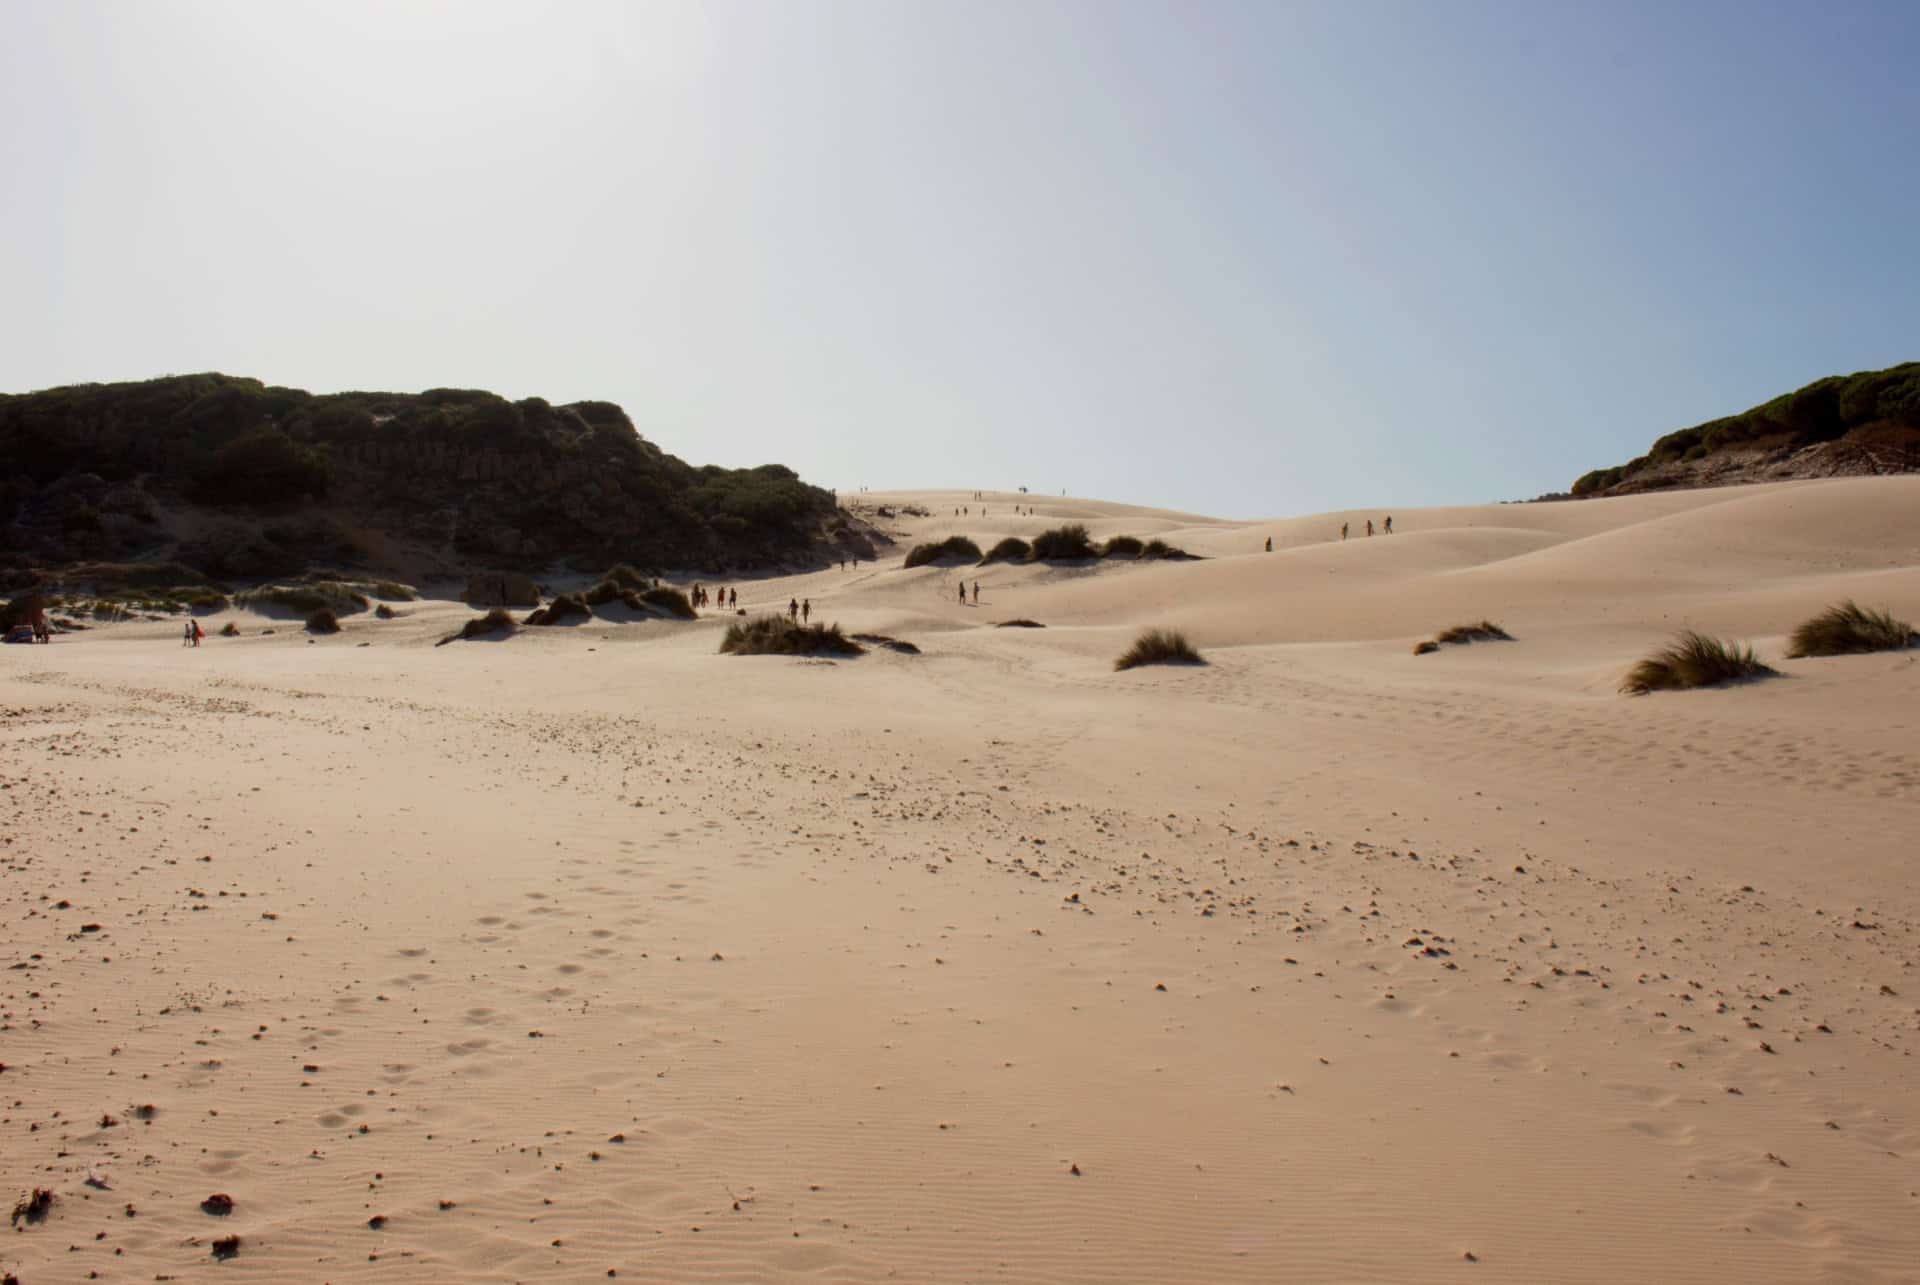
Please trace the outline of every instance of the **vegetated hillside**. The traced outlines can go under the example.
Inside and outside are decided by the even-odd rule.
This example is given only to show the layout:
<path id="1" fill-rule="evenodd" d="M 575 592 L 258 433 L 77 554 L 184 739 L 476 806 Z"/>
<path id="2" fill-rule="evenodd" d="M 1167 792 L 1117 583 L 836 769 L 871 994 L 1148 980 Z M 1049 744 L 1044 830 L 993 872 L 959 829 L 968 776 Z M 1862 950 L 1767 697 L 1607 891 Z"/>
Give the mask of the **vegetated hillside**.
<path id="1" fill-rule="evenodd" d="M 1704 486 L 1798 478 L 1895 473 L 1920 470 L 1920 362 L 1910 362 L 1883 370 L 1827 377 L 1744 412 L 1671 433 L 1657 440 L 1647 454 L 1626 464 L 1587 473 L 1572 485 L 1574 498 L 1623 494 L 1663 488 Z"/>
<path id="2" fill-rule="evenodd" d="M 400 562 L 415 574 L 483 566 L 533 570 L 568 561 L 590 568 L 623 561 L 647 566 L 742 570 L 871 552 L 867 529 L 837 509 L 834 496 L 777 464 L 742 470 L 690 466 L 643 439 L 619 406 L 598 401 L 555 406 L 535 397 L 513 403 L 484 391 L 438 389 L 416 394 L 352 392 L 322 396 L 219 373 L 116 384 L 89 384 L 0 397 L 0 561 L 16 570 L 75 562 L 170 558 L 217 577 L 257 577 L 296 571 L 313 562 L 377 567 Z"/>

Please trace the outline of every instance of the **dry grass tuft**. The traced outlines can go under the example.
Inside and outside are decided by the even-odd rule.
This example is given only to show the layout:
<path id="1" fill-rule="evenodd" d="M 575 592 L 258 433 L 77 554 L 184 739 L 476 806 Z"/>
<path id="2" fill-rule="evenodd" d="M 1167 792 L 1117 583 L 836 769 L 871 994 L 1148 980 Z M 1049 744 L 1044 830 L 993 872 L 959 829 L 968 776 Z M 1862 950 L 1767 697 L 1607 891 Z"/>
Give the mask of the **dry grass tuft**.
<path id="1" fill-rule="evenodd" d="M 638 598 L 643 604 L 665 611 L 678 618 L 697 619 L 697 612 L 684 592 L 668 586 L 656 586 L 640 592 Z"/>
<path id="2" fill-rule="evenodd" d="M 828 654 L 850 656 L 863 654 L 865 648 L 842 635 L 838 625 L 801 625 L 783 616 L 765 615 L 744 623 L 730 623 L 719 647 L 720 652 L 737 655 L 795 655 Z"/>
<path id="3" fill-rule="evenodd" d="M 1102 550 L 1102 556 L 1106 558 L 1127 558 L 1132 559 L 1140 557 L 1145 546 L 1139 538 L 1128 535 L 1121 535 L 1110 538 L 1105 544 Z"/>
<path id="4" fill-rule="evenodd" d="M 1181 632 L 1162 629 L 1150 629 L 1138 636 L 1132 646 L 1114 662 L 1114 670 L 1119 671 L 1149 664 L 1205 664 L 1204 658 L 1194 649 Z"/>
<path id="5" fill-rule="evenodd" d="M 914 643 L 884 635 L 869 633 L 857 633 L 851 636 L 857 642 L 907 655 L 921 655 L 921 649 Z"/>
<path id="6" fill-rule="evenodd" d="M 228 637 L 236 637 L 240 636 L 240 631 L 236 623 L 229 621 L 224 625 L 220 631 L 221 636 Z"/>
<path id="7" fill-rule="evenodd" d="M 495 607 L 484 614 L 468 619 L 459 630 L 440 639 L 436 646 L 443 645 L 458 640 L 479 638 L 504 632 L 510 634 L 517 631 L 519 626 L 505 608 Z"/>
<path id="8" fill-rule="evenodd" d="M 1430 639 L 1417 642 L 1413 649 L 1413 654 L 1417 656 L 1437 652 L 1440 648 L 1440 642 Z"/>
<path id="9" fill-rule="evenodd" d="M 1786 653 L 1789 658 L 1854 654 L 1906 649 L 1916 640 L 1910 623 L 1896 619 L 1887 611 L 1873 611 L 1861 608 L 1853 600 L 1847 600 L 1802 623 L 1793 631 Z"/>
<path id="10" fill-rule="evenodd" d="M 1021 538 L 1009 536 L 996 543 L 981 560 L 982 565 L 995 562 L 1015 562 L 1027 560 L 1031 553 L 1031 547 L 1028 542 Z"/>
<path id="11" fill-rule="evenodd" d="M 940 542 L 917 545 L 907 554 L 903 566 L 909 569 L 946 559 L 959 559 L 976 562 L 981 559 L 981 551 L 975 542 L 963 535 L 953 535 Z"/>
<path id="12" fill-rule="evenodd" d="M 556 596 L 546 607 L 533 610 L 523 622 L 530 626 L 557 626 L 572 618 L 591 618 L 592 612 L 585 600 L 578 594 L 563 594 Z"/>
<path id="13" fill-rule="evenodd" d="M 1025 618 L 1019 618 L 996 623 L 996 627 L 1001 628 L 1009 628 L 1007 627 L 1036 629 L 1047 627 L 1040 622 Z"/>
<path id="14" fill-rule="evenodd" d="M 1445 630 L 1436 635 L 1435 641 L 1442 644 L 1466 644 L 1475 641 L 1502 640 L 1511 641 L 1513 637 L 1497 624 L 1488 620 L 1475 623 L 1458 625 Z"/>
<path id="15" fill-rule="evenodd" d="M 1074 523 L 1043 531 L 1031 544 L 1030 561 L 1047 561 L 1085 559 L 1097 556 L 1098 551 L 1092 543 L 1088 528 L 1084 524 Z"/>
<path id="16" fill-rule="evenodd" d="M 305 628 L 309 633 L 320 634 L 331 634 L 339 632 L 341 627 L 334 612 L 326 607 L 312 612 L 306 619 Z"/>
<path id="17" fill-rule="evenodd" d="M 1777 672 L 1757 659 L 1750 648 L 1687 630 L 1664 648 L 1639 661 L 1629 672 L 1620 689 L 1626 694 L 1643 694 L 1658 690 L 1684 690 L 1773 675 Z"/>

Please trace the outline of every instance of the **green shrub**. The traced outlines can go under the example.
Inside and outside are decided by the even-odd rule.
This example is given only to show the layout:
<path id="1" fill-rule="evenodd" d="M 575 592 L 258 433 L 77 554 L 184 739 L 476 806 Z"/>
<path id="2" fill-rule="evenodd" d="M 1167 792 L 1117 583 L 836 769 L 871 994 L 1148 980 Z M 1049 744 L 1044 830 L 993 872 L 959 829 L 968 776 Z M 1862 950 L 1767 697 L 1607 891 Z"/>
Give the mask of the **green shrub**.
<path id="1" fill-rule="evenodd" d="M 1436 635 L 1435 642 L 1443 644 L 1466 644 L 1474 641 L 1497 640 L 1511 640 L 1511 635 L 1495 622 L 1484 620 L 1477 623 L 1458 625 L 1447 629 Z"/>
<path id="2" fill-rule="evenodd" d="M 1140 634 L 1130 648 L 1115 660 L 1113 668 L 1118 671 L 1148 664 L 1205 664 L 1204 659 L 1180 632 L 1164 629 L 1151 629 Z"/>
<path id="3" fill-rule="evenodd" d="M 371 601 L 354 585 L 333 580 L 301 584 L 279 583 L 264 585 L 237 594 L 235 600 L 239 605 L 257 610 L 266 607 L 278 607 L 297 612 L 311 612 L 326 609 L 338 614 L 350 614 L 368 609 Z"/>
<path id="4" fill-rule="evenodd" d="M 1139 558 L 1145 546 L 1142 541 L 1136 537 L 1128 535 L 1111 537 L 1105 544 L 1102 550 L 1102 556 L 1106 558 Z"/>
<path id="5" fill-rule="evenodd" d="M 1800 624 L 1792 634 L 1786 654 L 1792 658 L 1852 654 L 1905 649 L 1916 639 L 1911 624 L 1894 618 L 1888 611 L 1865 610 L 1849 599 Z"/>
<path id="6" fill-rule="evenodd" d="M 981 565 L 1003 561 L 1014 562 L 1027 560 L 1031 552 L 1031 547 L 1026 540 L 1011 536 L 1002 539 L 993 546 L 981 560 Z"/>
<path id="7" fill-rule="evenodd" d="M 936 543 L 927 543 L 916 546 L 905 556 L 904 567 L 910 569 L 944 559 L 951 558 L 975 561 L 980 560 L 981 552 L 977 544 L 967 537 L 958 534 Z"/>
<path id="8" fill-rule="evenodd" d="M 322 608 L 311 613 L 304 622 L 308 632 L 319 634 L 330 634 L 339 632 L 341 627 L 335 614 L 331 609 Z"/>
<path id="9" fill-rule="evenodd" d="M 638 600 L 645 605 L 663 610 L 676 617 L 684 619 L 697 619 L 697 613 L 686 594 L 679 589 L 668 586 L 653 586 L 638 593 Z"/>
<path id="10" fill-rule="evenodd" d="M 1776 672 L 1756 658 L 1750 647 L 1745 648 L 1689 630 L 1683 632 L 1669 645 L 1641 660 L 1629 672 L 1620 690 L 1629 694 L 1642 694 L 1658 690 L 1675 690 L 1717 685 L 1731 681 L 1768 676 Z"/>
<path id="11" fill-rule="evenodd" d="M 738 655 L 800 655 L 824 653 L 849 656 L 862 654 L 864 650 L 859 644 L 843 636 L 837 623 L 830 626 L 822 624 L 801 625 L 783 616 L 765 615 L 743 623 L 730 623 L 719 647 L 720 652 Z"/>
<path id="12" fill-rule="evenodd" d="M 1072 560 L 1095 557 L 1098 552 L 1092 543 L 1088 529 L 1084 524 L 1073 523 L 1047 530 L 1035 538 L 1031 543 L 1030 559 L 1036 561 Z"/>

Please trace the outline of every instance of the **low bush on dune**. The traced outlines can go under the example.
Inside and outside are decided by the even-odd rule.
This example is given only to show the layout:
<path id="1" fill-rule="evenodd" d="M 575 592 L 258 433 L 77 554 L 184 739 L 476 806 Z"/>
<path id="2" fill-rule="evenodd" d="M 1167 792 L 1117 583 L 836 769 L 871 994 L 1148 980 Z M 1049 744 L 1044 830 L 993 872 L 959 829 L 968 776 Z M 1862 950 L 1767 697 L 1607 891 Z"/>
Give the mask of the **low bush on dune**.
<path id="1" fill-rule="evenodd" d="M 317 581 L 308 583 L 279 583 L 263 585 L 237 594 L 234 600 L 241 606 L 253 609 L 279 607 L 290 611 L 311 613 L 325 609 L 337 614 L 348 614 L 368 610 L 370 599 L 356 585 L 337 581 Z"/>
<path id="2" fill-rule="evenodd" d="M 374 598 L 389 601 L 409 602 L 417 600 L 419 593 L 412 587 L 395 581 L 377 580 L 369 583 L 367 589 Z"/>
<path id="3" fill-rule="evenodd" d="M 1031 553 L 1031 547 L 1026 540 L 1011 536 L 1002 539 L 993 546 L 981 560 L 981 565 L 1003 561 L 1014 562 L 1027 560 Z"/>
<path id="4" fill-rule="evenodd" d="M 181 598 L 192 611 L 199 612 L 214 612 L 225 610 L 231 603 L 226 595 L 212 591 L 199 591 L 183 594 Z"/>
<path id="5" fill-rule="evenodd" d="M 694 619 L 698 615 L 685 593 L 669 586 L 656 586 L 640 592 L 638 598 L 641 603 L 665 611 L 674 616 L 685 619 Z"/>
<path id="6" fill-rule="evenodd" d="M 1142 553 L 1145 546 L 1139 538 L 1127 535 L 1111 537 L 1103 547 L 1101 553 L 1104 558 L 1138 558 Z"/>
<path id="7" fill-rule="evenodd" d="M 479 638 L 497 634 L 516 632 L 519 626 L 505 608 L 495 607 L 484 614 L 468 619 L 459 630 L 440 639 L 436 646 L 444 645 L 453 641 Z"/>
<path id="8" fill-rule="evenodd" d="M 1638 662 L 1628 674 L 1620 689 L 1627 694 L 1643 694 L 1658 690 L 1678 690 L 1717 685 L 1733 681 L 1768 676 L 1778 672 L 1756 659 L 1752 649 L 1687 630 L 1681 633 L 1672 643 Z"/>
<path id="9" fill-rule="evenodd" d="M 1151 629 L 1138 636 L 1132 646 L 1113 663 L 1117 672 L 1148 664 L 1205 664 L 1204 659 L 1178 630 Z"/>
<path id="10" fill-rule="evenodd" d="M 981 552 L 977 544 L 967 537 L 955 534 L 938 543 L 927 543 L 916 546 L 905 556 L 904 567 L 909 569 L 949 558 L 976 561 L 981 558 Z"/>
<path id="11" fill-rule="evenodd" d="M 622 589 L 643 592 L 654 587 L 656 583 L 654 578 L 643 573 L 629 564 L 622 563 L 610 568 L 602 577 L 602 582 L 610 582 Z"/>
<path id="12" fill-rule="evenodd" d="M 398 614 L 392 608 L 383 602 L 375 607 L 375 614 L 379 619 L 388 620 L 396 618 Z"/>
<path id="13" fill-rule="evenodd" d="M 865 650 L 859 644 L 842 635 L 838 625 L 802 625 L 782 616 L 766 615 L 741 623 L 730 623 L 718 649 L 723 653 L 738 655 L 808 655 L 812 654 L 859 655 Z"/>
<path id="14" fill-rule="evenodd" d="M 1428 639 L 1416 643 L 1413 649 L 1413 654 L 1417 656 L 1437 652 L 1441 646 L 1436 640 Z"/>
<path id="15" fill-rule="evenodd" d="M 1849 600 L 1831 607 L 1799 625 L 1791 636 L 1786 654 L 1792 658 L 1854 654 L 1904 649 L 1914 644 L 1915 635 L 1910 623 L 1893 618 L 1889 612 L 1866 610 Z"/>
<path id="16" fill-rule="evenodd" d="M 306 618 L 305 627 L 309 633 L 322 634 L 331 634 L 339 632 L 341 627 L 334 612 L 326 607 L 313 612 Z"/>
<path id="17" fill-rule="evenodd" d="M 1139 555 L 1142 560 L 1188 560 L 1195 556 L 1176 546 L 1171 545 L 1157 538 L 1147 542 Z"/>
<path id="18" fill-rule="evenodd" d="M 592 612 L 586 601 L 578 594 L 562 594 L 557 596 L 545 607 L 536 609 L 527 616 L 524 623 L 530 626 L 557 626 L 572 618 L 591 618 Z"/>
<path id="19" fill-rule="evenodd" d="M 1071 560 L 1096 557 L 1098 551 L 1093 544 L 1087 527 L 1083 524 L 1073 523 L 1044 531 L 1031 542 L 1030 559 L 1036 561 Z"/>
<path id="20" fill-rule="evenodd" d="M 236 637 L 240 636 L 240 631 L 237 625 L 233 622 L 229 621 L 219 631 L 221 636 L 228 637 Z"/>
<path id="21" fill-rule="evenodd" d="M 1435 641 L 1442 644 L 1467 644 L 1475 641 L 1512 640 L 1512 636 L 1496 623 L 1486 620 L 1476 623 L 1459 625 L 1446 629 L 1435 636 Z"/>
<path id="22" fill-rule="evenodd" d="M 1018 628 L 1044 628 L 1045 626 L 1040 622 L 1024 618 L 1020 618 L 996 623 L 996 627 L 1001 628 L 1013 627 Z"/>

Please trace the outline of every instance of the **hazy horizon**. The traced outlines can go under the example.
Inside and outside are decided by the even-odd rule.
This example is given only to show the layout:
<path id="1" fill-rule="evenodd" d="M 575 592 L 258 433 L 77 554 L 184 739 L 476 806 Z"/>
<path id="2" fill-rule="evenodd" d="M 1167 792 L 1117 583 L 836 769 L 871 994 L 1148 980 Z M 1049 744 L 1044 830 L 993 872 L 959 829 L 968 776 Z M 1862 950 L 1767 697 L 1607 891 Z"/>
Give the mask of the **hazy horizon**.
<path id="1" fill-rule="evenodd" d="M 571 4 L 554 12 L 497 4 L 0 3 L 0 154 L 7 164 L 0 258 L 11 304 L 0 323 L 0 392 L 213 370 L 316 390 L 482 387 L 509 397 L 618 401 L 644 436 L 695 464 L 785 463 L 821 486 L 1000 488 L 1091 496 L 1232 517 L 1527 498 L 1643 452 L 1656 435 L 1744 408 L 1819 377 L 1920 358 L 1920 261 L 1911 244 L 1920 81 L 1909 70 L 1920 10 L 1896 4 L 1549 7 L 1512 4 Z"/>

